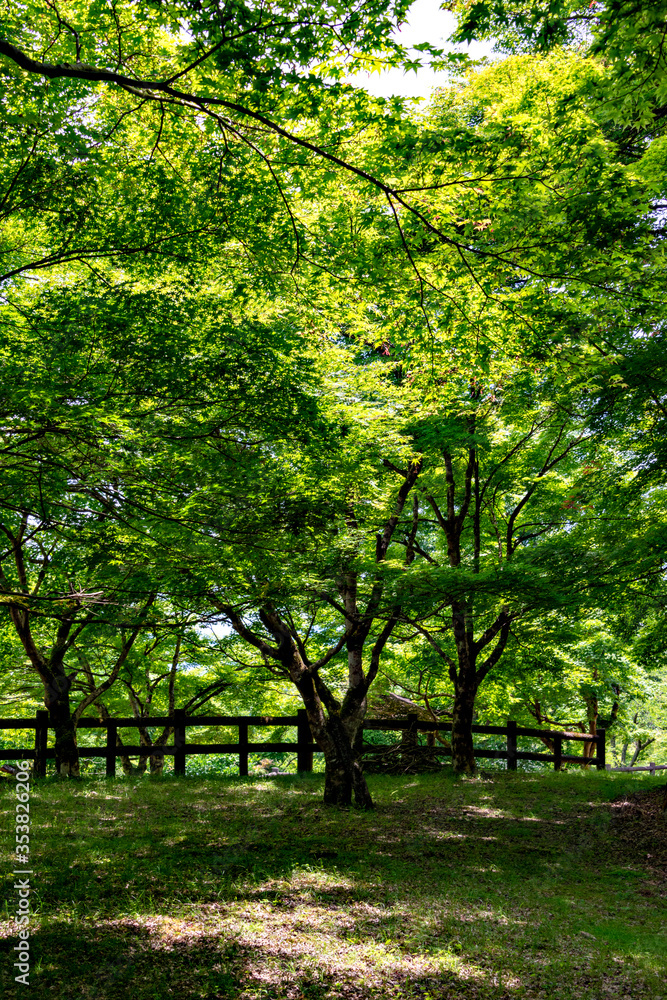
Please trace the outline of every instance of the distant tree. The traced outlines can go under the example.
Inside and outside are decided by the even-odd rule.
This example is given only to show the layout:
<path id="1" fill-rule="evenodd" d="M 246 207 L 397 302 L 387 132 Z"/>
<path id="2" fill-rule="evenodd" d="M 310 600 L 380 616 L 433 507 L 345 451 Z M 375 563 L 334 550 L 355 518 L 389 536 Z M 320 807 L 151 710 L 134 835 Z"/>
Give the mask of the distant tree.
<path id="1" fill-rule="evenodd" d="M 584 2 L 580 0 L 552 0 L 538 7 L 521 0 L 496 0 L 488 4 L 476 3 L 472 0 L 455 0 L 448 6 L 458 15 L 459 21 L 453 40 L 468 41 L 481 38 L 494 39 L 501 50 L 544 53 L 556 47 L 570 47 L 601 60 L 610 70 L 602 95 L 602 112 L 628 130 L 661 129 L 667 103 L 667 55 L 664 49 L 666 19 L 664 3 L 660 0 L 641 3 L 636 0 L 620 0 Z"/>
<path id="2" fill-rule="evenodd" d="M 79 774 L 79 763 L 76 739 L 76 723 L 82 712 L 108 690 L 115 681 L 143 626 L 154 600 L 152 593 L 139 600 L 126 599 L 125 588 L 132 587 L 133 572 L 129 571 L 110 574 L 108 565 L 97 572 L 89 553 L 79 547 L 64 545 L 62 529 L 76 531 L 76 525 L 61 525 L 59 534 L 46 522 L 24 512 L 14 519 L 6 513 L 0 522 L 4 543 L 0 549 L 0 591 L 3 603 L 31 669 L 42 684 L 44 701 L 55 736 L 55 762 L 58 773 L 65 776 Z M 77 642 L 91 643 L 103 633 L 112 633 L 113 654 L 107 658 L 106 670 L 97 677 L 75 707 L 72 703 L 72 687 L 79 668 L 75 648 Z"/>
<path id="3" fill-rule="evenodd" d="M 167 716 L 169 720 L 156 735 L 152 735 L 147 722 L 131 732 L 138 734 L 140 745 L 144 748 L 135 767 L 127 754 L 121 754 L 121 762 L 125 773 L 144 773 L 148 765 L 152 774 L 162 773 L 165 756 L 159 752 L 173 733 L 174 714 L 176 707 L 183 709 L 190 715 L 195 715 L 213 699 L 217 698 L 238 682 L 234 667 L 223 661 L 211 636 L 204 633 L 203 623 L 193 615 L 170 615 L 165 607 L 160 617 L 161 624 L 143 632 L 117 674 L 117 683 L 108 689 L 105 696 L 97 694 L 98 677 L 107 673 L 106 661 L 112 651 L 103 644 L 78 644 L 76 650 L 81 669 L 73 687 L 96 697 L 93 706 L 101 720 L 126 716 L 129 704 L 130 715 L 140 722 L 152 716 Z M 121 752 L 125 746 L 118 732 L 116 744 Z"/>

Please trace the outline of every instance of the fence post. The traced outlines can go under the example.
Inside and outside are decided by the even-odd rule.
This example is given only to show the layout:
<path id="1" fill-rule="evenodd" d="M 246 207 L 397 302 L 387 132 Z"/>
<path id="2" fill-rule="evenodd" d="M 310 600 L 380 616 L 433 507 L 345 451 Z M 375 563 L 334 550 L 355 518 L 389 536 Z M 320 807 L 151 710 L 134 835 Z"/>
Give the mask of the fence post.
<path id="1" fill-rule="evenodd" d="M 596 766 L 598 770 L 606 770 L 606 755 L 605 751 L 606 733 L 605 729 L 598 729 L 597 735 Z"/>
<path id="2" fill-rule="evenodd" d="M 184 775 L 186 770 L 186 727 L 185 722 L 186 714 L 184 709 L 176 709 L 174 713 L 174 773 L 178 775 Z"/>
<path id="3" fill-rule="evenodd" d="M 115 720 L 107 720 L 106 745 L 106 777 L 115 777 L 116 773 L 116 748 L 117 726 Z"/>
<path id="4" fill-rule="evenodd" d="M 560 771 L 562 766 L 562 736 L 559 734 L 554 737 L 554 771 Z"/>
<path id="5" fill-rule="evenodd" d="M 239 775 L 243 777 L 248 775 L 248 723 L 244 722 L 239 722 L 238 726 L 239 738 Z"/>
<path id="6" fill-rule="evenodd" d="M 408 728 L 403 730 L 403 736 L 401 740 L 404 750 L 408 752 L 416 747 L 419 742 L 419 736 L 417 730 L 417 724 L 419 721 L 419 717 L 416 712 L 408 712 Z"/>
<path id="7" fill-rule="evenodd" d="M 36 714 L 35 733 L 35 757 L 34 772 L 36 777 L 46 777 L 46 756 L 48 733 L 48 710 L 37 710 Z"/>
<path id="8" fill-rule="evenodd" d="M 651 761 L 649 765 L 649 770 L 651 775 L 653 776 L 655 775 L 656 767 L 655 762 Z"/>
<path id="9" fill-rule="evenodd" d="M 517 771 L 517 737 L 516 733 L 517 725 L 516 721 L 508 721 L 507 726 L 507 770 Z"/>
<path id="10" fill-rule="evenodd" d="M 312 736 L 308 720 L 306 709 L 298 709 L 297 714 L 297 772 L 312 772 L 313 760 L 313 752 L 310 745 L 312 742 Z"/>

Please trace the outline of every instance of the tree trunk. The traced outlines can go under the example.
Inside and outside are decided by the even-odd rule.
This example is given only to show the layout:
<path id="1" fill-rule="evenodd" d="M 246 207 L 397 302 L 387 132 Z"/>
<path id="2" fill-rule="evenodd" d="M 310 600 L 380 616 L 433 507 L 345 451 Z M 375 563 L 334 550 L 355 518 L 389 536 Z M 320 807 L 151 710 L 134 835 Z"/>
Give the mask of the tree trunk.
<path id="1" fill-rule="evenodd" d="M 589 733 L 594 737 L 597 733 L 598 703 L 597 696 L 593 693 L 588 694 L 584 694 L 584 700 L 586 705 L 588 728 Z M 587 762 L 593 755 L 596 751 L 598 745 L 592 741 L 583 743 L 583 755 L 585 762 L 581 766 L 586 769 L 589 765 Z"/>
<path id="2" fill-rule="evenodd" d="M 325 781 L 324 804 L 347 807 L 353 801 L 358 808 L 373 809 L 373 802 L 364 777 L 358 750 L 357 739 L 367 708 L 366 693 L 377 669 L 377 661 L 395 623 L 393 618 L 385 625 L 373 648 L 369 678 L 365 678 L 360 658 L 361 643 L 356 629 L 346 630 L 338 643 L 323 660 L 311 665 L 306 661 L 303 645 L 295 634 L 293 625 L 289 628 L 269 604 L 258 610 L 263 625 L 276 641 L 277 647 L 271 647 L 249 630 L 234 609 L 214 602 L 219 609 L 223 611 L 237 633 L 266 655 L 280 662 L 285 676 L 289 676 L 303 700 L 312 736 L 325 758 Z M 344 646 L 348 645 L 348 689 L 341 705 L 319 675 L 319 667 Z M 355 589 L 351 584 L 347 591 L 346 602 Z M 366 638 L 371 625 L 366 625 L 364 634 Z"/>
<path id="3" fill-rule="evenodd" d="M 375 808 L 359 761 L 348 762 L 336 757 L 327 759 L 325 754 L 325 777 L 324 804 L 342 807 L 347 807 L 351 805 L 353 793 L 356 807 L 369 810 Z"/>
<path id="4" fill-rule="evenodd" d="M 129 776 L 133 774 L 134 769 L 131 761 L 129 757 L 125 755 L 121 755 L 120 759 L 122 768 L 124 775 Z M 123 745 L 117 742 L 117 746 Z"/>
<path id="5" fill-rule="evenodd" d="M 161 775 L 164 770 L 164 754 L 155 754 L 150 757 L 150 775 Z"/>
<path id="6" fill-rule="evenodd" d="M 155 775 L 160 775 L 164 773 L 164 754 L 158 753 L 153 753 L 150 758 L 150 774 Z M 153 748 L 164 747 L 169 736 L 173 730 L 170 727 L 167 731 L 162 733 L 153 743 Z"/>
<path id="7" fill-rule="evenodd" d="M 17 628 L 25 650 L 44 687 L 44 705 L 49 714 L 49 725 L 55 732 L 55 767 L 58 775 L 79 777 L 79 758 L 76 735 L 77 720 L 72 717 L 69 697 L 73 674 L 69 677 L 64 671 L 61 659 L 53 655 L 49 661 L 44 658 L 35 645 L 26 623 L 19 620 Z"/>
<path id="8" fill-rule="evenodd" d="M 476 688 L 474 682 L 465 683 L 465 679 L 456 681 L 452 723 L 452 737 L 451 741 L 453 770 L 457 773 L 474 774 L 476 770 L 476 763 L 473 750 L 473 743 L 472 728 Z"/>
<path id="9" fill-rule="evenodd" d="M 166 741 L 173 731 L 172 727 L 167 727 L 154 741 L 150 736 L 144 727 L 140 727 L 140 736 L 142 744 L 153 751 L 166 745 Z M 164 754 L 152 752 L 149 757 L 142 757 L 140 762 L 143 762 L 143 770 L 146 771 L 146 762 L 149 761 L 149 773 L 152 775 L 161 775 L 164 770 Z"/>
<path id="10" fill-rule="evenodd" d="M 70 713 L 69 698 L 65 695 L 49 706 L 49 723 L 53 727 L 55 735 L 55 764 L 57 773 L 62 776 L 79 777 L 79 757 L 76 739 L 76 724 Z"/>
<path id="11" fill-rule="evenodd" d="M 316 741 L 323 751 L 325 759 L 325 779 L 324 804 L 349 807 L 354 795 L 354 804 L 361 809 L 374 809 L 372 798 L 365 779 L 360 761 L 354 747 L 354 742 L 339 716 L 333 715 L 326 721 L 323 734 L 313 734 Z"/>

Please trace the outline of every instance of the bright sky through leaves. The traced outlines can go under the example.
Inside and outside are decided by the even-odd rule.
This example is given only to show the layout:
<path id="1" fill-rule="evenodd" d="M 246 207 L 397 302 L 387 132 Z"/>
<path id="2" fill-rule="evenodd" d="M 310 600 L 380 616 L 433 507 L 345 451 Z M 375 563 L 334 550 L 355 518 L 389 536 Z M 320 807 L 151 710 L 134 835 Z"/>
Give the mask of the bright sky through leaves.
<path id="1" fill-rule="evenodd" d="M 469 45 L 448 45 L 447 41 L 457 25 L 453 14 L 440 8 L 439 0 L 416 0 L 409 12 L 408 21 L 393 35 L 396 40 L 407 46 L 415 45 L 426 41 L 434 45 L 453 50 L 466 51 L 474 58 L 498 58 L 498 54 L 493 53 L 491 44 L 486 42 L 475 42 Z M 380 73 L 359 73 L 350 80 L 361 86 L 374 96 L 381 97 L 399 96 L 429 99 L 433 88 L 446 84 L 447 72 L 435 72 L 424 67 L 417 72 L 405 73 L 399 69 L 393 69 Z"/>

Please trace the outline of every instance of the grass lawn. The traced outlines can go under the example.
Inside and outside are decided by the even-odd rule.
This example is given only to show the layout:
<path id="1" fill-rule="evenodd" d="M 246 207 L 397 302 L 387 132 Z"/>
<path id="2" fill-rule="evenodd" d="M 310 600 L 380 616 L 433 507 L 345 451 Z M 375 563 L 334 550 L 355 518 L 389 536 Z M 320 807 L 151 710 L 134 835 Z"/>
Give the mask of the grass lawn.
<path id="1" fill-rule="evenodd" d="M 659 780 L 621 773 L 493 773 L 477 779 L 456 779 L 450 774 L 368 779 L 378 808 L 374 813 L 332 810 L 321 805 L 322 776 L 263 779 L 196 778 L 43 780 L 32 789 L 33 955 L 29 991 L 13 981 L 16 894 L 13 889 L 13 781 L 0 785 L 6 901 L 0 932 L 0 979 L 3 1000 L 17 997 L 145 1000 L 149 998 L 269 1000 L 490 998 L 656 1000 L 667 997 L 667 822 L 660 812 L 610 804 L 621 793 L 658 788 Z"/>

